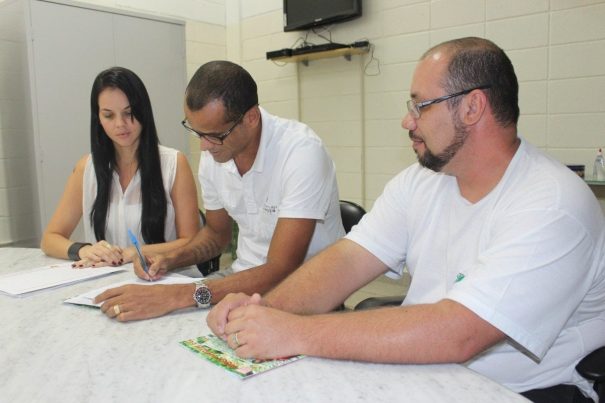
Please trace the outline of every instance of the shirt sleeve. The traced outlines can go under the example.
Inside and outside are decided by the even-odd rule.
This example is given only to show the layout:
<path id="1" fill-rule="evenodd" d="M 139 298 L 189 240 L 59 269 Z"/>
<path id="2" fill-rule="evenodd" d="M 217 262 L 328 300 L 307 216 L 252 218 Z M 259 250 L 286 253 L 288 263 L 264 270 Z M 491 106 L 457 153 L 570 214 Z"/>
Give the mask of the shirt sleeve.
<path id="1" fill-rule="evenodd" d="M 500 217 L 492 226 L 488 244 L 478 256 L 475 266 L 468 269 L 463 279 L 455 284 L 446 297 L 462 304 L 502 331 L 536 358 L 541 359 L 551 346 L 590 288 L 591 278 L 589 274 L 593 257 L 594 241 L 583 226 L 571 216 L 555 209 L 519 211 Z"/>
<path id="2" fill-rule="evenodd" d="M 400 190 L 404 185 L 406 170 L 391 180 L 385 187 L 383 194 L 377 199 L 372 208 L 352 230 L 346 237 L 363 247 L 384 263 L 395 275 L 402 275 L 406 256 L 408 241 L 407 213 L 405 193 Z"/>
<path id="3" fill-rule="evenodd" d="M 319 141 L 309 141 L 295 148 L 287 157 L 283 166 L 283 181 L 281 185 L 281 195 L 279 213 L 279 218 L 308 218 L 321 220 L 325 218 L 328 212 L 333 191 L 337 185 L 334 164 L 324 148 Z"/>

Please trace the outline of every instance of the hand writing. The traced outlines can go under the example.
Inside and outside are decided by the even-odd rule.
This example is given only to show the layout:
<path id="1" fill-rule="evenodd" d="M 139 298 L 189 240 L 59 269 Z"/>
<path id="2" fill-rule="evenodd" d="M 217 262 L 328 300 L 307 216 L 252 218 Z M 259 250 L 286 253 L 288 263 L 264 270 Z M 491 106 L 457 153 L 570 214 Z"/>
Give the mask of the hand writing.
<path id="1" fill-rule="evenodd" d="M 146 260 L 148 267 L 148 273 L 145 272 L 138 258 L 133 259 L 133 264 L 135 273 L 139 278 L 150 281 L 158 280 L 166 274 L 167 270 L 167 266 L 165 262 L 165 257 L 159 254 L 152 256 L 143 256 Z"/>

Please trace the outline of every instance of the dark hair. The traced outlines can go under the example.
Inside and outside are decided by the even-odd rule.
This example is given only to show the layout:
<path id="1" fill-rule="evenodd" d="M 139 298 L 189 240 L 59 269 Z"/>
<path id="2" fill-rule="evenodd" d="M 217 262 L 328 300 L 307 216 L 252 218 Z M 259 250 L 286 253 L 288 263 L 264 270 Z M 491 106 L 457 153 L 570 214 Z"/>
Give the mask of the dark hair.
<path id="1" fill-rule="evenodd" d="M 444 50 L 451 55 L 448 67 L 448 76 L 443 79 L 442 86 L 449 93 L 453 93 L 484 85 L 492 86 L 485 91 L 496 121 L 504 127 L 517 124 L 519 116 L 518 95 L 518 81 L 511 61 L 501 48 L 489 40 L 475 37 L 467 37 L 444 42 L 428 50 L 423 56 L 424 58 L 438 50 Z M 449 104 L 454 108 L 460 103 L 461 98 L 453 98 Z"/>
<path id="2" fill-rule="evenodd" d="M 225 122 L 235 121 L 249 109 L 258 103 L 257 86 L 251 75 L 243 67 L 228 61 L 212 61 L 201 66 L 192 77 L 187 87 L 185 103 L 190 111 L 198 111 L 213 100 L 221 100 L 225 108 Z"/>
<path id="3" fill-rule="evenodd" d="M 97 182 L 97 193 L 90 216 L 97 241 L 105 239 L 106 224 L 113 172 L 116 168 L 116 157 L 113 143 L 104 130 L 100 123 L 98 98 L 100 93 L 107 88 L 120 89 L 127 97 L 132 111 L 132 115 L 141 125 L 142 129 L 136 156 L 141 179 L 141 196 L 142 200 L 141 229 L 143 240 L 148 244 L 165 242 L 164 233 L 167 210 L 167 201 L 163 184 L 159 150 L 159 141 L 154 121 L 151 103 L 146 89 L 142 81 L 134 72 L 122 67 L 113 67 L 99 73 L 93 83 L 91 94 L 91 151 Z"/>

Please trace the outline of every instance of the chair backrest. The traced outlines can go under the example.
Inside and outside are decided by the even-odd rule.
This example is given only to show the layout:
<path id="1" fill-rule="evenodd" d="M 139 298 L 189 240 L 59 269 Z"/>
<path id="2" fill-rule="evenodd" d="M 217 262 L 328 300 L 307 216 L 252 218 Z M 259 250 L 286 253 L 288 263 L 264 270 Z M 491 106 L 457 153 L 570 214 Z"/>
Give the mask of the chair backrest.
<path id="1" fill-rule="evenodd" d="M 604 347 L 599 348 L 586 356 L 577 364 L 576 369 L 580 375 L 589 380 L 594 382 L 594 388 L 601 402 L 605 402 L 605 345 Z"/>
<path id="2" fill-rule="evenodd" d="M 344 200 L 340 200 L 340 208 L 343 225 L 345 232 L 348 233 L 354 225 L 358 223 L 366 212 L 363 207 L 353 202 L 348 201 Z"/>

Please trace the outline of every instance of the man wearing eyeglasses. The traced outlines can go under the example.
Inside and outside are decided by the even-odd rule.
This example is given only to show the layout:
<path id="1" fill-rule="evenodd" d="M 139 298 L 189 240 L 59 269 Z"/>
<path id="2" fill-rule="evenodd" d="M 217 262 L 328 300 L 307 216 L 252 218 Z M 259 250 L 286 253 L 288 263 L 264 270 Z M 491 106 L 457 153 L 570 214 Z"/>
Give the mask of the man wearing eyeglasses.
<path id="1" fill-rule="evenodd" d="M 201 157 L 199 175 L 206 214 L 206 224 L 188 244 L 169 253 L 146 257 L 150 267 L 146 273 L 137 260 L 134 264 L 137 275 L 143 279 L 156 280 L 170 270 L 206 261 L 220 254 L 231 240 L 232 220 L 239 226 L 237 257 L 231 266 L 193 284 L 144 286 L 130 285 L 109 290 L 97 297 L 97 302 L 104 301 L 102 309 L 106 315 L 124 321 L 155 317 L 181 308 L 192 307 L 207 308 L 231 292 L 266 293 L 306 260 L 344 235 L 341 218 L 334 164 L 318 136 L 306 124 L 273 116 L 258 105 L 257 86 L 250 74 L 239 65 L 225 61 L 214 61 L 201 66 L 189 82 L 185 97 L 185 118 L 181 124 L 200 140 Z"/>
<path id="2" fill-rule="evenodd" d="M 333 358 L 391 363 L 460 363 L 538 402 L 573 402 L 592 401 L 586 396 L 597 397 L 590 384 L 575 372 L 575 365 L 583 356 L 605 344 L 605 220 L 596 199 L 584 182 L 569 169 L 517 136 L 518 85 L 513 66 L 506 54 L 492 42 L 478 38 L 464 38 L 439 44 L 425 53 L 415 69 L 403 127 L 407 130 L 420 163 L 410 166 L 389 182 L 371 210 L 344 239 L 315 256 L 264 297 L 238 294 L 228 296 L 208 314 L 208 325 L 243 357 L 272 358 L 301 354 Z M 411 284 L 402 306 L 340 314 L 327 314 L 350 294 L 382 273 L 401 276 L 404 264 L 411 275 Z"/>

